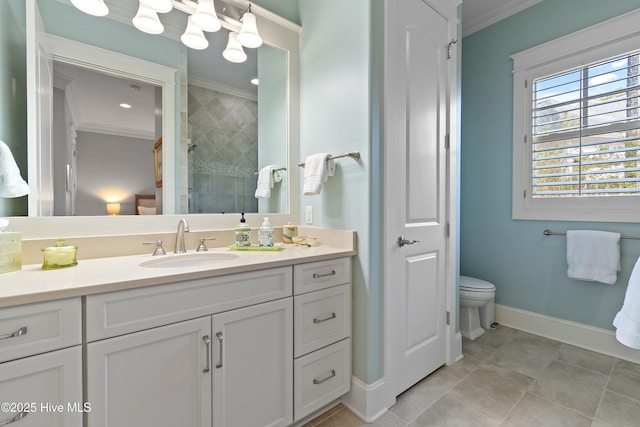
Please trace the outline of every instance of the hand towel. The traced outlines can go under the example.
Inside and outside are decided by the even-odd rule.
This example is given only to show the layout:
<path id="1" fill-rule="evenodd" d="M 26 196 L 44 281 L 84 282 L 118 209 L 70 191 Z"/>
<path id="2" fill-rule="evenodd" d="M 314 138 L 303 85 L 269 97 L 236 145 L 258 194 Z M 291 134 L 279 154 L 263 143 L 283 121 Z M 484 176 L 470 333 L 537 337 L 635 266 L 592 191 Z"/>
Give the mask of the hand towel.
<path id="1" fill-rule="evenodd" d="M 305 163 L 304 180 L 303 191 L 304 195 L 316 195 L 320 194 L 322 188 L 322 184 L 326 182 L 329 176 L 333 176 L 335 172 L 335 164 L 334 160 L 330 160 L 331 155 L 328 153 L 318 153 L 310 155 L 306 158 Z"/>
<path id="2" fill-rule="evenodd" d="M 28 185 L 22 178 L 18 167 L 9 147 L 2 141 L 0 141 L 0 197 L 11 198 L 20 197 L 29 194 L 30 190 Z"/>
<path id="3" fill-rule="evenodd" d="M 274 186 L 274 184 L 279 182 L 282 180 L 282 176 L 281 171 L 277 171 L 278 166 L 274 165 L 267 165 L 260 170 L 258 174 L 257 188 L 255 192 L 255 198 L 269 198 L 271 194 L 271 190 Z"/>
<path id="4" fill-rule="evenodd" d="M 567 232 L 567 257 L 568 269 L 567 274 L 571 278 L 588 281 L 596 281 L 613 285 L 617 279 L 617 273 L 620 269 L 620 252 L 619 248 L 620 234 L 610 232 L 587 230 L 571 230 Z"/>
<path id="5" fill-rule="evenodd" d="M 621 309 L 614 318 L 613 325 L 617 328 L 616 335 L 617 340 L 627 346 L 636 349 L 640 349 L 640 257 L 635 265 L 630 277 L 623 305 Z"/>

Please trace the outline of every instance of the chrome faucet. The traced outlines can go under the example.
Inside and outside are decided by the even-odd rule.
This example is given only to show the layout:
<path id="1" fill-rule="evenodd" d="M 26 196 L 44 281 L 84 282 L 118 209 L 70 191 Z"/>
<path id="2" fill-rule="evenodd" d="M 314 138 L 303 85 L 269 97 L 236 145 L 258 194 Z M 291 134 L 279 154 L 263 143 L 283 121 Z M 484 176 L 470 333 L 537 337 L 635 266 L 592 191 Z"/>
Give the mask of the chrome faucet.
<path id="1" fill-rule="evenodd" d="M 186 253 L 185 247 L 184 236 L 184 232 L 189 232 L 189 228 L 187 220 L 183 217 L 179 222 L 177 230 L 176 237 L 174 252 L 179 254 L 182 253 Z"/>

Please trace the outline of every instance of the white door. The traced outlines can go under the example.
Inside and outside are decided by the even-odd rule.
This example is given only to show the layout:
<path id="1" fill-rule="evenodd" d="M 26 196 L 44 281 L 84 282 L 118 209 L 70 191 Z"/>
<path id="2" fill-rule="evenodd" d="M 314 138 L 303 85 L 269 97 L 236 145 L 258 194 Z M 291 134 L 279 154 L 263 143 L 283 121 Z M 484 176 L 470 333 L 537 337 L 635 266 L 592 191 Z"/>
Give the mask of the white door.
<path id="1" fill-rule="evenodd" d="M 83 423 L 83 411 L 91 408 L 84 408 L 82 398 L 82 353 L 80 345 L 69 348 L 0 364 L 0 402 L 4 405 L 0 411 L 0 426 L 30 427 L 81 427 Z"/>
<path id="2" fill-rule="evenodd" d="M 213 427 L 266 427 L 287 426 L 293 422 L 293 319 L 292 297 L 230 311 L 213 316 L 212 328 L 213 336 Z"/>
<path id="3" fill-rule="evenodd" d="M 385 160 L 385 234 L 386 248 L 385 275 L 390 321 L 390 338 L 392 342 L 395 394 L 399 394 L 446 362 L 446 250 L 447 154 L 445 146 L 447 121 L 447 21 L 421 0 L 398 1 L 397 9 L 390 16 L 397 19 L 388 35 L 387 84 L 385 91 L 387 114 L 385 122 L 387 126 Z"/>
<path id="4" fill-rule="evenodd" d="M 52 60 L 45 48 L 46 32 L 35 0 L 28 0 L 26 12 L 27 20 L 27 81 L 28 147 L 28 161 L 29 167 L 28 176 L 31 192 L 28 203 L 30 216 L 53 216 L 53 172 L 52 149 L 53 70 Z"/>
<path id="5" fill-rule="evenodd" d="M 150 427 L 169 426 L 192 427 L 211 427 L 211 356 L 210 337 L 211 317 L 204 317 L 87 344 L 87 400 L 92 406 L 88 416 L 88 425 L 92 427 Z"/>

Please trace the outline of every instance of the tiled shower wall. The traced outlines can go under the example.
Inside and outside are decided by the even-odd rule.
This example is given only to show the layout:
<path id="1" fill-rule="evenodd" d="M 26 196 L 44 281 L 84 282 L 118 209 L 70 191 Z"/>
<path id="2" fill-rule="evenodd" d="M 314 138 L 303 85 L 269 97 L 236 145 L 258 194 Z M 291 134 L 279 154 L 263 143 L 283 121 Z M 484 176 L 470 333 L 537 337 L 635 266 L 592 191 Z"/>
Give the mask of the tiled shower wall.
<path id="1" fill-rule="evenodd" d="M 257 200 L 254 195 L 256 189 L 258 160 L 258 114 L 256 101 L 193 85 L 188 85 L 188 98 L 189 133 L 191 141 L 188 158 L 190 167 L 189 188 L 191 196 L 189 206 L 189 213 L 257 212 L 258 207 Z"/>

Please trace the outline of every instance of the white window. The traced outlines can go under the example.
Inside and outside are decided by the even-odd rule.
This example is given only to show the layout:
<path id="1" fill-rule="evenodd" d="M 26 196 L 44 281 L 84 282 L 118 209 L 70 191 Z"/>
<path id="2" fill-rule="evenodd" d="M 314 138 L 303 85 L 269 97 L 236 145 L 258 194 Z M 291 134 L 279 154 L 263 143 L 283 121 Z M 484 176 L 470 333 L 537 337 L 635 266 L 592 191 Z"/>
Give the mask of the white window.
<path id="1" fill-rule="evenodd" d="M 636 24 L 640 18 L 640 10 L 633 12 L 551 42 L 514 55 L 514 98 L 513 219 L 531 219 L 639 222 L 640 217 L 640 31 Z"/>

